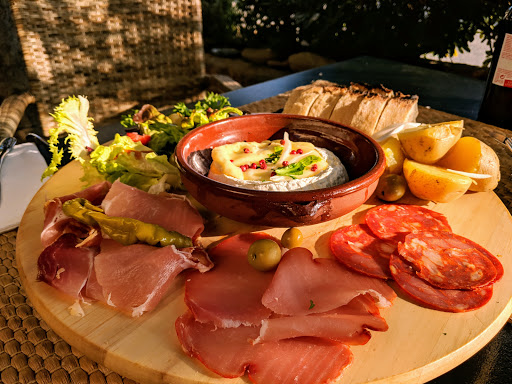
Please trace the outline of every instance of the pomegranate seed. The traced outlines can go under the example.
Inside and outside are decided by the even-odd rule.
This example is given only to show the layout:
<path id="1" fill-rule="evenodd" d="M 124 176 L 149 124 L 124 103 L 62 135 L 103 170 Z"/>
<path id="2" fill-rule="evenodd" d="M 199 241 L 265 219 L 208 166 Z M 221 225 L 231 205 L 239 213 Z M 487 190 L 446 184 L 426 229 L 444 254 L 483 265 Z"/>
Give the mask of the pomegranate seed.
<path id="1" fill-rule="evenodd" d="M 313 164 L 311 168 L 311 171 L 315 172 L 316 171 L 318 167 L 317 164 Z"/>
<path id="2" fill-rule="evenodd" d="M 291 149 L 290 154 L 294 155 L 298 153 L 296 150 L 292 150 Z"/>
<path id="3" fill-rule="evenodd" d="M 285 140 L 283 138 L 281 141 L 280 139 L 280 144 L 283 145 L 285 144 Z"/>
<path id="4" fill-rule="evenodd" d="M 303 154 L 303 150 L 301 149 L 297 149 L 296 153 L 297 151 L 297 154 Z"/>
<path id="5" fill-rule="evenodd" d="M 252 163 L 250 167 L 252 169 L 257 169 L 257 167 L 256 163 Z"/>
<path id="6" fill-rule="evenodd" d="M 289 162 L 287 161 L 283 161 L 283 166 L 285 167 L 289 165 Z"/>
<path id="7" fill-rule="evenodd" d="M 244 153 L 250 153 L 250 152 L 249 148 L 244 148 Z"/>

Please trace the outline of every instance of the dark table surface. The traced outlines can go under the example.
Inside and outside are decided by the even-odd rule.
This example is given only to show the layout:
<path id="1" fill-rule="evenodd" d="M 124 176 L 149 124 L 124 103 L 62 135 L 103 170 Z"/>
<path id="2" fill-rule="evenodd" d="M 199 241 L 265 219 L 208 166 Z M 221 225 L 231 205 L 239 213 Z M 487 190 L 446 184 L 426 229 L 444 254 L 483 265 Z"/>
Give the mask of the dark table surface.
<path id="1" fill-rule="evenodd" d="M 242 88 L 225 94 L 233 106 L 240 106 L 277 95 L 319 79 L 329 80 L 339 84 L 350 84 L 350 82 L 362 82 L 370 84 L 381 84 L 389 88 L 408 94 L 415 94 L 419 96 L 419 105 L 450 113 L 477 121 L 477 116 L 485 88 L 485 82 L 436 70 L 404 64 L 398 62 L 365 56 L 343 61 Z M 507 323 L 494 339 L 481 350 L 464 363 L 445 374 L 429 382 L 429 384 L 497 384 L 512 383 L 512 324 Z"/>
<path id="2" fill-rule="evenodd" d="M 476 120 L 481 101 L 485 88 L 485 82 L 436 70 L 404 64 L 394 61 L 363 56 L 286 76 L 229 92 L 225 94 L 233 106 L 240 106 L 255 101 L 267 98 L 319 79 L 329 80 L 341 84 L 350 84 L 350 82 L 362 82 L 374 85 L 381 84 L 389 88 L 408 94 L 417 94 L 421 105 Z"/>

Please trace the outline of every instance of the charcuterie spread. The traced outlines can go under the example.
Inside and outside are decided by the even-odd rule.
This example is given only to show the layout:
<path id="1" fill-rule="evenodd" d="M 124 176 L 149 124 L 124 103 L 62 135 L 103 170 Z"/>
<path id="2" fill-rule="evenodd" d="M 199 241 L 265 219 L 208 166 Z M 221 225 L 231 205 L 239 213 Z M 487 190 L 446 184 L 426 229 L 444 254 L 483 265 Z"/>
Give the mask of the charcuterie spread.
<path id="1" fill-rule="evenodd" d="M 181 104 L 170 121 L 150 105 L 130 117 L 127 124 L 138 124 L 143 130 L 115 139 L 111 146 L 98 146 L 88 119 L 83 119 L 89 139 L 87 148 L 73 152 L 84 168 L 84 179 L 91 185 L 74 193 L 51 198 L 43 205 L 44 219 L 40 240 L 43 249 L 37 260 L 37 279 L 64 293 L 71 300 L 70 315 L 88 317 L 81 304 L 94 303 L 114 308 L 127 317 L 142 317 L 159 306 L 174 283 L 183 288 L 183 312 L 169 319 L 169 329 L 176 334 L 185 358 L 194 358 L 212 372 L 228 379 L 246 375 L 255 384 L 328 383 L 339 379 L 355 359 L 351 348 L 367 344 L 375 332 L 386 332 L 389 328 L 381 309 L 392 311 L 397 295 L 421 307 L 444 312 L 468 312 L 484 307 L 493 297 L 493 286 L 505 276 L 501 260 L 479 244 L 452 231 L 446 215 L 419 205 L 400 203 L 376 204 L 349 225 L 337 226 L 331 233 L 314 235 L 327 237 L 325 253 L 302 246 L 304 238 L 299 228 L 289 228 L 279 239 L 261 230 L 227 235 L 207 247 L 202 245 L 202 236 L 213 220 L 197 203 L 190 200 L 176 176 L 178 171 L 160 149 L 175 145 L 164 139 L 155 122 L 174 124 L 185 130 L 212 120 L 212 114 L 200 105 L 192 112 Z M 461 137 L 462 122 L 451 122 L 440 125 L 423 125 L 381 140 L 388 166 L 375 195 L 384 201 L 397 201 L 409 191 L 413 196 L 437 202 L 452 201 L 468 191 L 491 191 L 499 180 L 494 157 L 483 143 Z M 262 191 L 307 191 L 348 182 L 348 170 L 333 153 L 307 142 L 291 142 L 286 131 L 282 138 L 260 142 L 236 142 L 212 148 L 209 177 L 219 182 Z M 340 120 L 370 134 L 381 132 L 390 124 L 416 121 L 417 99 L 383 88 L 354 84 L 344 87 L 316 83 L 293 91 L 284 111 Z M 429 189 L 430 178 L 446 180 L 444 189 Z M 471 165 L 461 159 L 466 150 L 477 155 Z M 215 120 L 226 117 L 233 109 L 225 105 Z M 46 177 L 57 170 L 57 162 L 45 172 Z M 437 140 L 440 129 L 449 140 Z M 140 160 L 144 173 L 132 165 Z"/>

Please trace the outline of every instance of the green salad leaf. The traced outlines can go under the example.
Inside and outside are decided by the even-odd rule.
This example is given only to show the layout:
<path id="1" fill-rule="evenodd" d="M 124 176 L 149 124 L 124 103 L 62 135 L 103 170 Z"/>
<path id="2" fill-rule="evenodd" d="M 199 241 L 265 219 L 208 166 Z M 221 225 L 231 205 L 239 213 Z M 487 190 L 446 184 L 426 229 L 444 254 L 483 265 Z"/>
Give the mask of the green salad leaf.
<path id="1" fill-rule="evenodd" d="M 83 163 L 87 157 L 89 151 L 93 150 L 99 145 L 93 125 L 92 120 L 88 115 L 89 107 L 89 102 L 85 96 L 70 96 L 59 104 L 51 115 L 58 125 L 49 131 L 50 136 L 48 141 L 52 155 L 52 161 L 42 175 L 42 179 L 52 175 L 57 171 L 58 167 L 61 163 L 63 155 L 63 150 L 57 147 L 59 135 L 66 134 L 65 142 L 68 146 L 71 157 Z"/>
<path id="2" fill-rule="evenodd" d="M 90 185 L 102 180 L 107 180 L 112 182 L 118 179 L 124 183 L 146 191 L 160 183 L 165 183 L 176 189 L 183 189 L 178 170 L 175 165 L 170 163 L 166 155 L 159 155 L 139 142 L 133 142 L 129 137 L 116 134 L 113 142 L 109 145 L 100 145 L 91 153 L 89 158 L 84 164 L 84 175 L 81 180 Z"/>

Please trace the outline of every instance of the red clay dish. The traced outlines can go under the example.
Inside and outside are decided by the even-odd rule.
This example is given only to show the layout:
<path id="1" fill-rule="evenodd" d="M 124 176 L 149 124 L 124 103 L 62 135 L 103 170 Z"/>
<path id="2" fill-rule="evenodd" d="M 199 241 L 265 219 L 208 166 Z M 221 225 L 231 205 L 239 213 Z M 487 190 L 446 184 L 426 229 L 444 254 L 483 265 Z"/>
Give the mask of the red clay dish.
<path id="1" fill-rule="evenodd" d="M 385 157 L 380 145 L 368 136 L 358 131 L 324 119 L 282 114 L 256 114 L 230 118 L 205 125 L 190 132 L 179 142 L 175 154 L 182 181 L 189 193 L 200 203 L 210 210 L 224 216 L 237 221 L 251 224 L 278 227 L 286 227 L 316 224 L 337 218 L 352 211 L 367 201 L 374 191 L 385 168 Z M 329 149 L 340 158 L 347 170 L 350 180 L 342 185 L 310 191 L 271 192 L 250 190 L 232 186 L 218 182 L 206 177 L 211 163 L 211 149 L 220 145 L 242 141 L 262 141 L 282 138 L 284 131 L 288 132 L 292 141 L 308 141 L 319 147 Z"/>

